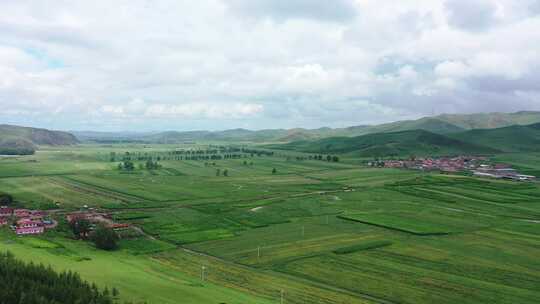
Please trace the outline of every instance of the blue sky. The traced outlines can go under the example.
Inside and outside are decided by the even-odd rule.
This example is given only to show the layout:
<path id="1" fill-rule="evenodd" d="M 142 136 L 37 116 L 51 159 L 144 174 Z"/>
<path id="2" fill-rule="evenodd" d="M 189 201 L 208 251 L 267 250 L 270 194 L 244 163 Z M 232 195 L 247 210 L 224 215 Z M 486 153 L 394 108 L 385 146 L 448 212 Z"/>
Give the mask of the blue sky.
<path id="1" fill-rule="evenodd" d="M 540 0 L 332 0 L 296 0 L 100 1 L 21 1 L 0 1 L 0 122 L 66 130 L 135 131 L 247 128 L 337 127 L 388 122 L 440 113 L 505 112 L 540 109 Z"/>

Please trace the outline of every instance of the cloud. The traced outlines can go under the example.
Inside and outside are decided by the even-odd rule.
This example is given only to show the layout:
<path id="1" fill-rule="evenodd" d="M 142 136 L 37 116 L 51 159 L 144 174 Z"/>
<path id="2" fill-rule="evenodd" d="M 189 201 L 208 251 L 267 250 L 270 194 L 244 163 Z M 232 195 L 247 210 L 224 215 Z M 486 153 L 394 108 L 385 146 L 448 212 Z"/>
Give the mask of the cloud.
<path id="1" fill-rule="evenodd" d="M 471 31 L 485 30 L 497 23 L 497 7 L 493 0 L 446 0 L 445 4 L 448 14 L 448 18 L 450 25 L 454 26 L 460 29 Z"/>
<path id="2" fill-rule="evenodd" d="M 0 7 L 0 121 L 61 129 L 170 129 L 203 129 L 344 126 L 418 117 L 436 112 L 540 110 L 538 85 L 540 78 L 540 17 L 536 0 L 499 0 L 449 1 L 419 0 L 387 1 L 376 0 L 296 1 L 267 1 L 213 0 L 186 1 L 158 0 L 150 5 L 143 0 L 113 2 L 99 0 L 46 2 L 2 1 Z"/>
<path id="3" fill-rule="evenodd" d="M 270 18 L 277 21 L 282 21 L 290 19 L 310 19 L 322 21 L 341 22 L 345 22 L 355 17 L 356 11 L 352 0 L 315 1 L 309 0 L 260 0 L 256 1 L 246 0 L 226 0 L 225 2 L 232 11 L 241 15 L 251 18 Z"/>
<path id="4" fill-rule="evenodd" d="M 105 115 L 109 115 L 113 117 L 135 118 L 139 119 L 143 118 L 162 119 L 175 118 L 198 119 L 232 119 L 253 116 L 262 113 L 264 109 L 263 105 L 251 103 L 235 103 L 226 105 L 209 103 L 186 103 L 178 105 L 170 104 L 148 103 L 140 99 L 135 99 L 125 105 L 104 105 L 100 108 L 100 112 Z"/>

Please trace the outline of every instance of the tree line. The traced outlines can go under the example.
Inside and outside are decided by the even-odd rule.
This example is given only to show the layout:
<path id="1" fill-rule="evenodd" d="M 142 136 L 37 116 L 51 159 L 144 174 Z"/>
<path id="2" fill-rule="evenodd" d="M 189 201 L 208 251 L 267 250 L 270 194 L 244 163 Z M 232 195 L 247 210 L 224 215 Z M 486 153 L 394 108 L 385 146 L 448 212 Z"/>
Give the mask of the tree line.
<path id="1" fill-rule="evenodd" d="M 219 149 L 191 150 L 178 150 L 163 152 L 131 152 L 127 151 L 123 153 L 110 152 L 109 157 L 110 162 L 143 161 L 152 160 L 150 161 L 181 160 L 212 160 L 235 159 L 259 156 L 274 156 L 274 151 L 268 151 L 255 149 L 241 148 L 226 148 L 220 147 Z"/>
<path id="2" fill-rule="evenodd" d="M 111 291 L 106 288 L 101 290 L 94 284 L 90 284 L 82 279 L 77 273 L 69 271 L 60 273 L 55 272 L 50 266 L 46 268 L 43 264 L 26 263 L 17 259 L 9 252 L 0 253 L 0 304 L 60 304 L 67 303 L 90 304 L 110 304 L 114 303 L 114 297 L 118 296 L 118 292 L 114 287 Z"/>

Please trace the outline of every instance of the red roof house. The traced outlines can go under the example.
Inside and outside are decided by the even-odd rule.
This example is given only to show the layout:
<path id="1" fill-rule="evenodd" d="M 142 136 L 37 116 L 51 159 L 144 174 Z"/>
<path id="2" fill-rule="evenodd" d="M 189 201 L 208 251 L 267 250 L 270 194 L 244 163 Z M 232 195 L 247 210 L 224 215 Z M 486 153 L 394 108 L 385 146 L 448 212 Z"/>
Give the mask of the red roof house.
<path id="1" fill-rule="evenodd" d="M 0 207 L 0 217 L 8 217 L 13 215 L 14 210 L 15 209 L 4 206 L 1 206 L 3 207 Z"/>
<path id="2" fill-rule="evenodd" d="M 18 221 L 17 222 L 15 230 L 15 231 L 17 235 L 38 234 L 42 234 L 44 231 L 44 226 L 42 222 L 29 219 L 22 219 Z"/>

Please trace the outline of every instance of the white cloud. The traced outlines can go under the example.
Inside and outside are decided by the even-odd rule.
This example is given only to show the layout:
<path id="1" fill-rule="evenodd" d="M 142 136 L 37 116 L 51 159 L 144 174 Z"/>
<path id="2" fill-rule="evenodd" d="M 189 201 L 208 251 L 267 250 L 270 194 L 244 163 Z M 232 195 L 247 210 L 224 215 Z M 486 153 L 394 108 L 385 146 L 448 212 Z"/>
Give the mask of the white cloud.
<path id="1" fill-rule="evenodd" d="M 473 1 L 443 0 L 406 0 L 400 1 L 362 0 L 319 1 L 309 0 L 281 1 L 205 0 L 187 2 L 162 0 L 149 3 L 142 0 L 128 1 L 89 1 L 3 1 L 0 5 L 0 109 L 0 121 L 59 128 L 120 128 L 124 125 L 144 129 L 180 128 L 184 129 L 248 127 L 257 128 L 359 124 L 407 118 L 429 114 L 432 110 L 457 112 L 540 109 L 534 98 L 538 96 L 540 73 L 540 12 L 535 0 L 477 0 Z"/>
<path id="2" fill-rule="evenodd" d="M 243 118 L 256 115 L 262 113 L 264 109 L 263 105 L 251 103 L 235 103 L 226 105 L 217 103 L 185 103 L 177 105 L 173 104 L 148 103 L 140 99 L 135 99 L 125 105 L 105 105 L 100 108 L 101 114 L 109 115 L 116 118 L 121 117 L 136 119 L 145 118 L 159 119 L 164 118 L 211 119 L 226 119 Z"/>

